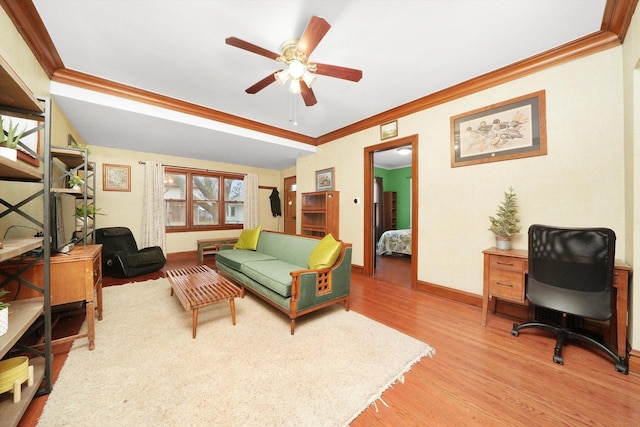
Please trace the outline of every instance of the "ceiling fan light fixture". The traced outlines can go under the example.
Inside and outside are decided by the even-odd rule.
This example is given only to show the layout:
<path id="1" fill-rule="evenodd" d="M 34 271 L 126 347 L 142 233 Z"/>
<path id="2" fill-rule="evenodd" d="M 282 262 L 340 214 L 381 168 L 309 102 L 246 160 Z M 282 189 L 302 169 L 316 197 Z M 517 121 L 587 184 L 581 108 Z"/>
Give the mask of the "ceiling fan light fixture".
<path id="1" fill-rule="evenodd" d="M 297 94 L 301 93 L 300 80 L 294 79 L 292 79 L 290 84 L 289 91 L 290 92 L 296 94 Z"/>
<path id="2" fill-rule="evenodd" d="M 306 70 L 302 76 L 302 79 L 306 84 L 309 88 L 311 87 L 316 78 L 316 75 Z"/>
<path id="3" fill-rule="evenodd" d="M 306 69 L 305 65 L 297 59 L 293 59 L 289 64 L 288 70 L 290 75 L 292 79 L 300 79 L 303 75 L 305 73 Z"/>
<path id="4" fill-rule="evenodd" d="M 285 69 L 275 73 L 275 78 L 278 83 L 282 85 L 284 85 L 288 79 L 289 79 L 290 75 L 289 71 Z"/>

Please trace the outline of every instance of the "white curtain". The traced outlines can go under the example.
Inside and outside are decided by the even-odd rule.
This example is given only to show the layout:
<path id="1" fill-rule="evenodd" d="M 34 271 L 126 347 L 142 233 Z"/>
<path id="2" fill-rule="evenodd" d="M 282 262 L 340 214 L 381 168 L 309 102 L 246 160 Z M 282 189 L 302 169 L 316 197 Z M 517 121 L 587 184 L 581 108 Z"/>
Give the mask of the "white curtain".
<path id="1" fill-rule="evenodd" d="M 259 198 L 258 175 L 253 173 L 248 173 L 245 178 L 244 183 L 245 200 L 244 201 L 244 229 L 252 229 L 259 225 Z"/>
<path id="2" fill-rule="evenodd" d="M 161 163 L 149 161 L 145 161 L 145 182 L 143 206 L 142 217 L 142 236 L 141 247 L 159 246 L 166 255 L 166 243 L 164 221 L 164 200 L 163 196 L 164 190 L 164 169 Z"/>

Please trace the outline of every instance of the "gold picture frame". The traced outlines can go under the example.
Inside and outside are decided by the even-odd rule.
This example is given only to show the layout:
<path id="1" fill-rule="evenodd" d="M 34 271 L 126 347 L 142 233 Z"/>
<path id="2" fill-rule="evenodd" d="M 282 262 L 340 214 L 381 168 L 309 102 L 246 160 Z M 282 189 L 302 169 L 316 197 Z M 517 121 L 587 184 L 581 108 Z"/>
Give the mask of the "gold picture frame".
<path id="1" fill-rule="evenodd" d="M 103 191 L 114 191 L 131 192 L 131 166 L 127 165 L 107 164 L 103 164 Z"/>
<path id="2" fill-rule="evenodd" d="M 398 135 L 398 129 L 397 120 L 394 120 L 394 121 L 380 125 L 380 136 L 381 140 L 389 139 L 390 138 L 397 137 Z"/>

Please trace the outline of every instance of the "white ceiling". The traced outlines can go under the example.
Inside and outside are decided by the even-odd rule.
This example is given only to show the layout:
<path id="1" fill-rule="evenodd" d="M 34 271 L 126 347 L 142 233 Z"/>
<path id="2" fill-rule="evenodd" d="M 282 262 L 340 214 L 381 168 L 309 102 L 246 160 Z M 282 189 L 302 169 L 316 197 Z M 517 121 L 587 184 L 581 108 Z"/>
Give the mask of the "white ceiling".
<path id="1" fill-rule="evenodd" d="M 606 0 L 239 0 L 231 1 L 199 0 L 101 0 L 32 0 L 66 68 L 132 86 L 308 136 L 317 137 L 491 71 L 535 55 L 600 30 Z M 87 144 L 276 169 L 294 166 L 296 158 L 315 152 L 314 146 L 108 96 L 62 84 L 53 84 L 50 91 Z M 299 37 L 312 15 L 323 16 L 332 26 L 311 56 L 311 60 L 363 70 L 363 79 L 356 83 L 319 75 L 313 87 L 318 103 L 307 108 L 299 96 L 290 95 L 286 88 L 274 83 L 252 96 L 243 91 L 280 68 L 281 63 L 225 44 L 225 38 L 234 36 L 277 53 L 284 40 Z M 291 123 L 294 108 L 298 125 Z"/>

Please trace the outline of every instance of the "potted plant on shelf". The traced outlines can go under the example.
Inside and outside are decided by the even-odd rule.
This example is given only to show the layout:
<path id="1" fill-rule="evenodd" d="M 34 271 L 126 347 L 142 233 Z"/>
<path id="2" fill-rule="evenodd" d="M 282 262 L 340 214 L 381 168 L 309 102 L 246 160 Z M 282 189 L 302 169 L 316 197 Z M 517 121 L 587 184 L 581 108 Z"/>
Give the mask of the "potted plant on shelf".
<path id="1" fill-rule="evenodd" d="M 81 190 L 81 186 L 85 183 L 79 175 L 71 175 L 69 179 L 69 185 L 73 190 L 77 190 L 77 191 Z"/>
<path id="2" fill-rule="evenodd" d="M 496 213 L 496 217 L 489 216 L 491 224 L 489 230 L 494 233 L 496 240 L 496 248 L 502 250 L 507 250 L 511 249 L 511 238 L 521 230 L 520 221 L 517 215 L 518 211 L 517 196 L 511 186 L 504 194 L 504 201 L 499 205 Z"/>
<path id="3" fill-rule="evenodd" d="M 18 123 L 14 127 L 10 118 L 8 128 L 6 131 L 4 125 L 2 116 L 0 116 L 0 128 L 3 132 L 0 132 L 0 156 L 1 156 L 13 161 L 17 161 L 17 152 L 16 148 L 25 131 L 18 132 Z"/>
<path id="4" fill-rule="evenodd" d="M 99 208 L 96 208 L 94 204 L 83 205 L 84 204 L 80 206 L 77 206 L 75 211 L 76 223 L 76 231 L 82 231 L 84 224 L 84 217 L 87 216 L 87 226 L 88 230 L 93 229 L 93 220 L 96 215 L 105 215 L 99 212 Z"/>
<path id="5" fill-rule="evenodd" d="M 0 336 L 6 334 L 8 330 L 8 321 L 9 303 L 4 302 L 0 299 Z M 0 298 L 9 293 L 9 292 L 3 289 L 0 289 Z"/>

